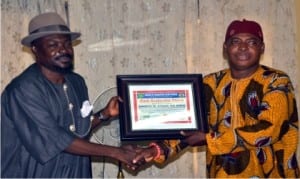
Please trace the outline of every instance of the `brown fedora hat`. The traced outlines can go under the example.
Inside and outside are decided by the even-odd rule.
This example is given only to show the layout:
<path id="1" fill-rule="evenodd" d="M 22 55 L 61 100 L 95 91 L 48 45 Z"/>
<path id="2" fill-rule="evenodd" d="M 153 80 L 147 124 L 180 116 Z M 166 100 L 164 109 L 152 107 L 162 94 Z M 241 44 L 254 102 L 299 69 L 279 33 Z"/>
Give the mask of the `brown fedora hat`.
<path id="1" fill-rule="evenodd" d="M 81 36 L 79 35 L 82 35 L 78 32 L 71 32 L 69 28 L 62 18 L 56 13 L 52 12 L 47 12 L 49 13 L 44 13 L 39 15 L 32 18 L 29 24 L 29 35 L 25 37 L 21 40 L 21 43 L 26 46 L 31 47 L 33 41 L 37 39 L 48 35 L 55 34 L 63 34 L 70 35 L 72 41 Z"/>

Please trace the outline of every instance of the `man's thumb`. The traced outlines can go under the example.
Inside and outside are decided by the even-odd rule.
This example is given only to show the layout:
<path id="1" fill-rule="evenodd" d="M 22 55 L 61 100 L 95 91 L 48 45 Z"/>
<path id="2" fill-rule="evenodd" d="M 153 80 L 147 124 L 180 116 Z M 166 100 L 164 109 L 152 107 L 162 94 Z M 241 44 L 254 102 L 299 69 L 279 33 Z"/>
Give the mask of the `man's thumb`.
<path id="1" fill-rule="evenodd" d="M 185 133 L 187 132 L 182 131 L 180 131 L 180 134 L 184 136 L 188 135 Z"/>

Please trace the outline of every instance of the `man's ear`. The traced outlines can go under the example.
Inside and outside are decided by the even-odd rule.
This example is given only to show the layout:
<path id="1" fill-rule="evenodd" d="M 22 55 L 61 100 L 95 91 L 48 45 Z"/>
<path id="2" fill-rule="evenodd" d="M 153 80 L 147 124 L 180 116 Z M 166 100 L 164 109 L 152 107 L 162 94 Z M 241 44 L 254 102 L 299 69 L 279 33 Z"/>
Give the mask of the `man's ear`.
<path id="1" fill-rule="evenodd" d="M 31 48 L 31 49 L 34 54 L 36 54 L 37 50 L 35 46 L 33 45 Z"/>
<path id="2" fill-rule="evenodd" d="M 261 46 L 261 54 L 263 54 L 265 49 L 265 45 L 264 42 Z"/>
<path id="3" fill-rule="evenodd" d="M 224 59 L 228 59 L 227 48 L 227 46 L 225 42 L 223 44 L 223 57 Z"/>
<path id="4" fill-rule="evenodd" d="M 227 46 L 225 42 L 223 44 L 223 49 L 227 49 Z"/>

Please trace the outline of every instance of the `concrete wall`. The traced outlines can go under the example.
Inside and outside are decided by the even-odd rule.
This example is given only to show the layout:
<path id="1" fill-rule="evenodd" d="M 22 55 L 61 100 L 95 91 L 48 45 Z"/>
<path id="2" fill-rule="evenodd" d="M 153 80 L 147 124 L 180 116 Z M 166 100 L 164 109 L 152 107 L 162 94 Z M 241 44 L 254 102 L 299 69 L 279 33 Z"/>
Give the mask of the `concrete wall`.
<path id="1" fill-rule="evenodd" d="M 21 38 L 27 35 L 28 21 L 34 16 L 42 12 L 56 11 L 69 21 L 72 30 L 82 32 L 81 42 L 75 48 L 76 59 L 75 70 L 85 78 L 89 89 L 91 102 L 98 98 L 106 98 L 115 93 L 115 77 L 118 74 L 196 73 L 206 74 L 227 67 L 227 63 L 222 56 L 222 45 L 227 25 L 234 19 L 246 19 L 259 21 L 264 31 L 266 50 L 261 63 L 286 71 L 290 76 L 296 89 L 299 109 L 299 97 L 300 91 L 299 87 L 300 47 L 300 14 L 300 2 L 295 0 L 199 0 L 50 0 L 1 0 L 1 92 L 11 79 L 33 62 L 32 57 L 28 49 L 21 46 L 20 42 Z M 167 165 L 163 167 L 152 165 L 146 167 L 138 173 L 125 173 L 125 178 L 140 177 L 166 177 L 170 178 L 185 177 L 205 177 L 205 148 L 194 148 L 186 151 Z M 95 133 L 91 140 L 111 145 L 120 145 L 118 120 L 115 120 L 108 126 L 104 126 Z M 95 178 L 115 178 L 117 173 L 117 162 L 106 158 L 93 158 L 93 173 Z M 66 15 L 66 2 L 68 4 L 69 16 Z M 98 107 L 104 106 L 101 102 Z"/>

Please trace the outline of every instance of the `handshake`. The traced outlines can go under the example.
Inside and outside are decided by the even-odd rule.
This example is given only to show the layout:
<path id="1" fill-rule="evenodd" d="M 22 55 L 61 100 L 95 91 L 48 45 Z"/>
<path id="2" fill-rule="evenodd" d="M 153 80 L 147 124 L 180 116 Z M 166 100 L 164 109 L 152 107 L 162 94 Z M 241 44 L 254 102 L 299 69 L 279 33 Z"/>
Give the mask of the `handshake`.
<path id="1" fill-rule="evenodd" d="M 168 158 L 171 152 L 171 146 L 165 145 L 160 142 L 155 143 L 153 141 L 150 145 L 146 146 L 128 145 L 124 145 L 120 147 L 113 147 L 111 148 L 107 146 L 105 147 L 106 149 L 107 155 L 105 155 L 116 159 L 125 164 L 129 169 L 136 170 L 141 166 L 156 159 L 161 159 L 158 161 L 163 162 L 163 160 Z M 187 146 L 198 146 L 206 144 L 206 136 L 204 132 L 198 131 L 181 131 L 181 136 L 182 134 L 185 138 L 179 141 L 180 148 L 183 148 Z M 98 112 L 97 115 L 102 114 L 110 118 L 119 115 L 119 102 L 124 101 L 119 97 L 114 95 L 107 104 L 106 107 Z M 96 121 L 98 122 L 94 122 L 93 126 L 99 124 L 102 119 Z M 161 157 L 163 154 L 165 157 Z M 103 151 L 102 154 L 103 156 Z"/>
<path id="2" fill-rule="evenodd" d="M 160 142 L 153 142 L 146 146 L 147 147 L 134 145 L 128 144 L 130 145 L 124 145 L 119 148 L 118 153 L 115 157 L 117 159 L 126 165 L 127 167 L 128 168 L 132 170 L 136 170 L 141 166 L 145 164 L 154 160 L 159 159 L 159 161 L 163 161 L 160 159 L 165 159 L 169 157 L 169 156 L 165 156 L 171 154 L 166 150 L 170 150 L 170 146 L 165 145 L 163 146 L 160 145 L 164 145 Z M 198 131 L 193 131 L 187 132 L 181 131 L 181 135 L 185 136 L 186 137 L 182 140 L 178 141 L 178 145 L 182 149 L 188 146 L 196 146 L 205 145 L 206 143 L 206 138 L 205 133 Z M 160 157 L 164 155 L 165 157 Z"/>
<path id="3" fill-rule="evenodd" d="M 115 158 L 117 159 L 126 165 L 127 167 L 128 168 L 132 170 L 136 170 L 141 166 L 147 163 L 147 162 L 151 162 L 152 160 L 161 157 L 159 156 L 164 154 L 163 153 L 161 147 L 159 147 L 157 143 L 150 143 L 150 145 L 145 147 L 144 146 L 132 145 L 133 144 L 122 145 L 119 149 Z"/>

